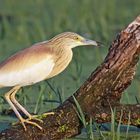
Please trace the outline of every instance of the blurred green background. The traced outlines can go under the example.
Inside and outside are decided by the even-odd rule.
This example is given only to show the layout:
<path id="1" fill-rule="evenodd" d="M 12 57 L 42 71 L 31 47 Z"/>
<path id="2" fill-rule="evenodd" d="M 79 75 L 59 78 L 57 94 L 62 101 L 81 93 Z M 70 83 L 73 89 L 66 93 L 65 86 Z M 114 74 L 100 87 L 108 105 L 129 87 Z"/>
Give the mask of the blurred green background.
<path id="1" fill-rule="evenodd" d="M 67 69 L 62 73 L 54 78 L 47 81 L 42 82 L 33 86 L 26 87 L 21 90 L 17 97 L 22 104 L 31 112 L 36 113 L 40 113 L 47 110 L 51 109 L 57 106 L 62 103 L 65 99 L 74 93 L 80 86 L 88 77 L 93 70 L 102 62 L 108 51 L 108 47 L 119 31 L 125 27 L 132 21 L 140 14 L 140 0 L 0 0 L 0 61 L 4 60 L 9 56 L 18 51 L 24 48 L 28 47 L 37 42 L 47 40 L 56 35 L 62 32 L 69 31 L 76 32 L 88 38 L 96 40 L 105 43 L 105 48 L 84 47 L 74 48 L 74 56 L 73 60 Z M 137 75 L 130 88 L 126 91 L 122 98 L 121 102 L 126 103 L 137 103 L 140 99 L 140 89 L 139 74 L 137 69 Z M 13 117 L 8 115 L 5 118 L 5 113 L 9 106 L 5 101 L 3 97 L 4 92 L 8 91 L 8 89 L 1 89 L 0 102 L 0 122 L 9 122 L 13 121 Z M 138 64 L 138 69 L 140 68 Z"/>

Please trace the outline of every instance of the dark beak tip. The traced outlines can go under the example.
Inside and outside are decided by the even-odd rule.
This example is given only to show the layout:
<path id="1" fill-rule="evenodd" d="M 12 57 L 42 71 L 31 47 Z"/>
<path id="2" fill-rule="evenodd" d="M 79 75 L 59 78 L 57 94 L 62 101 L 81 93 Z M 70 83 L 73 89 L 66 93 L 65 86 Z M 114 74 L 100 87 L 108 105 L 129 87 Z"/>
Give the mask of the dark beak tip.
<path id="1" fill-rule="evenodd" d="M 98 41 L 96 41 L 97 43 L 97 47 L 104 47 L 104 44 Z"/>

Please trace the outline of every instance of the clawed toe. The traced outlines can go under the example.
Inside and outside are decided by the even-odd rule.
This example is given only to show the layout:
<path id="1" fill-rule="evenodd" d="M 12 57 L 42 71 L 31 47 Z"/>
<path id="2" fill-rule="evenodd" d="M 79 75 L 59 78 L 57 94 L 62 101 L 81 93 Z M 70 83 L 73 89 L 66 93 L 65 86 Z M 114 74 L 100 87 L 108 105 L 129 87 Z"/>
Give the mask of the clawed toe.
<path id="1" fill-rule="evenodd" d="M 40 122 L 43 123 L 43 119 L 42 121 L 39 117 L 41 116 L 35 115 L 28 115 L 28 119 L 20 118 L 20 121 L 23 126 L 25 131 L 27 130 L 25 123 L 35 126 L 41 130 L 43 129 L 40 125 L 35 122 L 34 122 L 30 120 L 35 120 Z M 47 112 L 49 113 L 44 113 L 43 116 L 52 115 L 54 115 L 54 112 Z M 15 122 L 15 124 L 16 124 L 16 123 Z"/>
<path id="2" fill-rule="evenodd" d="M 43 129 L 40 125 L 35 122 L 33 122 L 27 119 L 22 119 L 21 122 L 26 132 L 27 129 L 25 125 L 25 123 L 38 127 L 41 131 Z"/>
<path id="3" fill-rule="evenodd" d="M 47 112 L 42 115 L 48 116 L 46 115 L 54 115 L 56 113 L 52 112 Z"/>
<path id="4" fill-rule="evenodd" d="M 32 115 L 34 116 L 30 116 L 27 120 L 35 120 L 40 122 L 43 123 L 43 120 L 42 120 L 38 118 L 37 119 L 38 115 Z"/>

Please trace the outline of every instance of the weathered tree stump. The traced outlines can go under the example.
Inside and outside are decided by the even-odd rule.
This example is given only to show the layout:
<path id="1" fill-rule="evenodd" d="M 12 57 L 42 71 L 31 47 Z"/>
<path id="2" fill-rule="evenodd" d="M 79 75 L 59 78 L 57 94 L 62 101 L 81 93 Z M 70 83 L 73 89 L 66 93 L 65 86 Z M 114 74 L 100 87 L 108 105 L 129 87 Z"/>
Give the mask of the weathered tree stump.
<path id="1" fill-rule="evenodd" d="M 122 124 L 126 124 L 129 118 L 128 115 L 131 110 L 131 114 L 130 125 L 140 126 L 140 105 L 124 105 L 120 104 L 120 99 L 123 91 L 130 85 L 135 73 L 136 69 L 136 65 L 138 61 L 140 53 L 140 16 L 138 16 L 132 23 L 118 34 L 115 40 L 110 47 L 109 52 L 104 61 L 91 75 L 83 85 L 79 89 L 74 95 L 76 99 L 79 103 L 88 121 L 90 117 L 94 118 L 98 123 L 109 122 L 111 121 L 111 108 L 116 108 L 116 120 L 119 121 L 121 112 L 122 110 L 123 114 Z M 55 114 L 53 115 L 46 116 L 42 114 L 43 123 L 39 125 L 43 126 L 43 131 L 38 130 L 38 128 L 28 125 L 26 133 L 20 123 L 0 133 L 0 139 L 3 140 L 54 140 L 61 139 L 67 137 L 71 137 L 80 133 L 83 125 L 78 116 L 76 111 L 77 109 L 73 97 L 71 96 L 60 106 L 53 110 Z"/>

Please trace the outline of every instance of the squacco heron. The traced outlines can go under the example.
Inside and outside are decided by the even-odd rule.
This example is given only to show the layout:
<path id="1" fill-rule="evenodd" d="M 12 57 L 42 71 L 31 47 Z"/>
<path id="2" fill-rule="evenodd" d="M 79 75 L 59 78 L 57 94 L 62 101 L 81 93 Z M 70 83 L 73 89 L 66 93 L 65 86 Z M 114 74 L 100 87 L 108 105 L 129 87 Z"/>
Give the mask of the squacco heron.
<path id="1" fill-rule="evenodd" d="M 77 46 L 87 45 L 91 45 L 98 46 L 98 43 L 95 41 L 86 39 L 83 37 L 75 33 L 71 32 L 66 32 L 58 35 L 47 41 L 42 42 L 35 44 L 30 47 L 20 51 L 10 57 L 1 63 L 0 64 L 0 87 L 13 87 L 10 91 L 5 94 L 5 97 L 11 108 L 12 108 L 16 115 L 19 119 L 25 130 L 27 129 L 25 125 L 25 123 L 29 124 L 34 125 L 40 129 L 42 129 L 42 127 L 32 120 L 38 120 L 38 119 L 29 113 L 23 106 L 19 104 L 15 97 L 16 94 L 20 88 L 25 86 L 32 85 L 41 81 L 48 79 L 57 75 L 63 71 L 68 65 L 72 59 L 73 54 L 72 49 L 73 48 Z M 28 118 L 29 119 L 24 119 L 21 115 L 18 110 L 22 111 Z"/>

